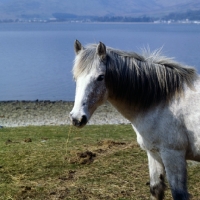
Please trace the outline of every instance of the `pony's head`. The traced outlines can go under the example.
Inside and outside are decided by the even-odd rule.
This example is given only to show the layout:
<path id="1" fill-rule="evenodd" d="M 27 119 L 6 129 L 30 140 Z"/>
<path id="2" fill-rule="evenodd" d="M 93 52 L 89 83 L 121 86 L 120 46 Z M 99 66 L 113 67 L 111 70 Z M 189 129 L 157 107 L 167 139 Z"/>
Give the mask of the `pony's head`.
<path id="1" fill-rule="evenodd" d="M 156 51 L 151 54 L 142 56 L 136 53 L 117 50 L 106 46 L 101 42 L 97 45 L 90 45 L 84 48 L 79 41 L 75 41 L 75 48 L 76 56 L 73 71 L 74 78 L 76 82 L 76 94 L 74 107 L 70 114 L 71 119 L 74 125 L 78 127 L 83 127 L 88 121 L 97 107 L 104 103 L 107 99 L 118 106 L 126 105 L 127 108 L 139 112 L 145 112 L 154 107 L 160 104 L 165 105 L 171 102 L 173 99 L 181 97 L 185 90 L 185 87 L 193 88 L 193 82 L 197 79 L 197 74 L 195 69 L 180 64 L 166 57 L 161 56 Z"/>
<path id="2" fill-rule="evenodd" d="M 106 64 L 105 66 L 106 58 L 106 46 L 101 42 L 97 45 L 92 45 L 85 48 L 82 46 L 80 42 L 76 40 L 74 46 L 76 55 L 73 70 L 73 75 L 76 82 L 76 91 L 74 107 L 70 113 L 70 117 L 72 121 L 73 125 L 81 128 L 86 124 L 92 115 L 96 108 L 105 102 L 107 98 L 107 92 L 104 79 L 106 71 Z"/>

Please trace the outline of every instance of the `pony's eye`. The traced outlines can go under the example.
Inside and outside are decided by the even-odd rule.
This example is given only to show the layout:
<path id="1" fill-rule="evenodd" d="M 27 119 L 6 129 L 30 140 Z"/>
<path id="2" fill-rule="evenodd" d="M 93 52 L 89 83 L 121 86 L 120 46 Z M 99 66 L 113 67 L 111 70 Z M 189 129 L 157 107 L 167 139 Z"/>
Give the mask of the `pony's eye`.
<path id="1" fill-rule="evenodd" d="M 99 75 L 97 79 L 97 81 L 102 81 L 104 79 L 104 75 Z"/>

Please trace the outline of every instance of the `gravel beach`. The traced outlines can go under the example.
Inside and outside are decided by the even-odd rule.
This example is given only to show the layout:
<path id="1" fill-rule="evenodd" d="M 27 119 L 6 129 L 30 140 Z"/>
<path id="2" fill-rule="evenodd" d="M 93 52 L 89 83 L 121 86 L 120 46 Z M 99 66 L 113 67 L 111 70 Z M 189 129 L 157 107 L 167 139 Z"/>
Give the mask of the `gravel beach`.
<path id="1" fill-rule="evenodd" d="M 60 101 L 0 101 L 0 126 L 7 127 L 31 126 L 56 125 L 66 125 L 71 124 L 69 117 L 69 113 L 73 106 L 74 102 Z M 97 109 L 90 120 L 88 124 L 93 124 L 97 125 L 104 124 L 130 124 L 124 117 L 122 117 L 120 113 L 108 103 L 106 103 Z"/>

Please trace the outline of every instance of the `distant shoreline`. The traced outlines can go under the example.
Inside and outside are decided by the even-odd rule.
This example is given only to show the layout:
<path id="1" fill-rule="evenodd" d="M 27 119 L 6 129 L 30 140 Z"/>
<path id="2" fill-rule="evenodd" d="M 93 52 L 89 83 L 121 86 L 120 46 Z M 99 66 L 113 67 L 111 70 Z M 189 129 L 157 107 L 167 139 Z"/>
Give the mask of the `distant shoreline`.
<path id="1" fill-rule="evenodd" d="M 33 101 L 0 101 L 0 126 L 7 127 L 33 126 L 54 125 L 67 125 L 71 124 L 69 117 L 69 112 L 72 110 L 74 102 L 72 101 L 62 101 L 37 100 Z M 106 124 L 128 124 L 129 122 L 123 117 L 119 113 L 119 112 L 108 103 L 106 103 L 97 109 L 97 110 L 92 117 L 88 124 L 93 124 L 97 125 Z"/>
<path id="2" fill-rule="evenodd" d="M 43 21 L 29 22 L 29 21 L 11 22 L 0 22 L 0 24 L 50 24 L 48 23 L 53 24 L 59 23 L 68 24 L 200 24 L 200 20 L 196 20 L 188 21 L 185 20 L 181 21 L 173 21 L 170 20 L 166 21 L 161 21 L 143 22 L 132 22 L 126 21 L 122 22 L 114 21 L 107 21 L 103 22 L 99 21 L 47 21 L 49 22 Z"/>
<path id="3" fill-rule="evenodd" d="M 46 103 L 50 102 L 48 103 L 52 102 L 50 103 L 61 102 L 74 103 L 74 101 L 60 100 L 41 100 L 35 99 L 37 100 L 0 100 L 0 104 L 3 103 L 15 103 L 19 102 L 24 103 L 29 103 L 34 102 L 32 103 L 37 102 L 46 102 Z"/>

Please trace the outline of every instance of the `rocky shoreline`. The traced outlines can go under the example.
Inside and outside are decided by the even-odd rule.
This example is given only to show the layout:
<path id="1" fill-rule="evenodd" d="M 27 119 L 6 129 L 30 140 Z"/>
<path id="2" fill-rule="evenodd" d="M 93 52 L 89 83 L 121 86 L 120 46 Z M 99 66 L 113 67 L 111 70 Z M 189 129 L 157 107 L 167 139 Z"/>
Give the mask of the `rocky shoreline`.
<path id="1" fill-rule="evenodd" d="M 73 106 L 74 102 L 60 101 L 0 101 L 0 127 L 8 127 L 31 126 L 55 125 L 67 125 L 71 124 L 69 117 L 69 113 Z M 128 124 L 129 122 L 123 117 L 122 117 L 120 113 L 108 103 L 107 103 L 99 107 L 90 120 L 88 124 L 93 124 L 97 125 L 106 124 Z"/>

